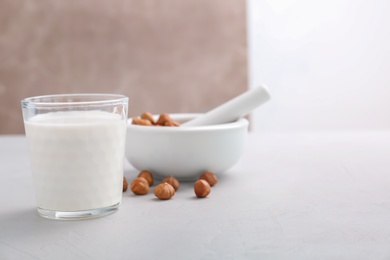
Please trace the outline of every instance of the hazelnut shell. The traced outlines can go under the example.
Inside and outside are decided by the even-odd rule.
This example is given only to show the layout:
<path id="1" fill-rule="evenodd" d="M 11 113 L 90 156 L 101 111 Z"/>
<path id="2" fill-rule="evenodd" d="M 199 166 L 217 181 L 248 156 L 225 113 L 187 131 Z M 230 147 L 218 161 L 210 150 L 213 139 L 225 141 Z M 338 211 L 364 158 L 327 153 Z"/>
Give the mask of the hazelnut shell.
<path id="1" fill-rule="evenodd" d="M 123 180 L 123 192 L 125 192 L 128 188 L 128 183 L 126 178 L 124 175 Z"/>
<path id="2" fill-rule="evenodd" d="M 211 188 L 210 190 L 210 186 L 208 182 L 202 179 L 198 180 L 197 180 L 194 185 L 194 190 L 195 194 L 198 198 L 202 198 L 206 197 L 210 194 Z"/>
<path id="3" fill-rule="evenodd" d="M 144 195 L 148 193 L 149 191 L 149 186 L 147 180 L 141 177 L 137 177 L 139 178 L 134 179 L 131 184 L 130 187 L 131 190 L 134 194 L 139 195 Z"/>
<path id="4" fill-rule="evenodd" d="M 165 182 L 169 183 L 175 190 L 176 192 L 179 188 L 180 184 L 178 180 L 172 176 L 169 176 L 167 177 L 162 180 L 162 183 Z"/>
<path id="5" fill-rule="evenodd" d="M 210 186 L 214 186 L 218 181 L 218 179 L 216 175 L 211 172 L 207 171 L 205 171 L 200 177 L 199 179 L 202 179 L 207 181 L 210 185 Z"/>
<path id="6" fill-rule="evenodd" d="M 151 172 L 147 171 L 148 170 L 144 170 L 140 172 L 137 177 L 141 177 L 146 179 L 150 187 L 151 186 L 152 186 L 154 182 L 154 178 Z"/>
<path id="7" fill-rule="evenodd" d="M 175 193 L 175 191 L 174 189 L 169 183 L 165 182 L 156 186 L 154 190 L 154 195 L 158 198 L 162 200 L 167 200 L 171 198 L 172 198 Z"/>

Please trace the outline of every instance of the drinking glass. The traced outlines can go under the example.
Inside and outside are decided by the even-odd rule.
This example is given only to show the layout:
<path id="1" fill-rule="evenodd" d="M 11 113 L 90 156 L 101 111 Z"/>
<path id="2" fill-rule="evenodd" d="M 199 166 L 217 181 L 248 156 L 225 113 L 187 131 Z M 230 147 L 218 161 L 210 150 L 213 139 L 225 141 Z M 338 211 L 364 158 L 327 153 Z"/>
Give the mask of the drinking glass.
<path id="1" fill-rule="evenodd" d="M 21 101 L 26 136 L 28 141 L 31 167 L 38 213 L 43 217 L 54 219 L 82 219 L 102 216 L 116 211 L 121 203 L 123 179 L 123 166 L 125 146 L 128 100 L 126 96 L 114 94 L 65 94 L 61 95 L 50 95 L 27 98 Z"/>

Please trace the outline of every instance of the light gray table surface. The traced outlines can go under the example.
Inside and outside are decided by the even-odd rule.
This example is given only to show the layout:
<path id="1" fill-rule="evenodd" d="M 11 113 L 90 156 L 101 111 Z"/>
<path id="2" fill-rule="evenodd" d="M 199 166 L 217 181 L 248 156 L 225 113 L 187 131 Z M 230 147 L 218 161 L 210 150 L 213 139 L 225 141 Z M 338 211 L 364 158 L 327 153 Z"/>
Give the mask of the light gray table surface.
<path id="1" fill-rule="evenodd" d="M 27 143 L 25 136 L 0 136 L 0 259 L 390 259 L 390 132 L 363 133 L 274 134 L 270 135 L 250 134 L 244 154 L 234 167 L 219 176 L 219 183 L 213 188 L 209 197 L 200 200 L 194 197 L 192 183 L 183 183 L 173 199 L 166 201 L 156 200 L 152 192 L 144 196 L 135 196 L 130 191 L 124 192 L 121 207 L 116 213 L 102 218 L 80 221 L 52 221 L 40 217 L 36 214 Z M 138 172 L 128 164 L 125 164 L 125 176 L 131 181 Z"/>

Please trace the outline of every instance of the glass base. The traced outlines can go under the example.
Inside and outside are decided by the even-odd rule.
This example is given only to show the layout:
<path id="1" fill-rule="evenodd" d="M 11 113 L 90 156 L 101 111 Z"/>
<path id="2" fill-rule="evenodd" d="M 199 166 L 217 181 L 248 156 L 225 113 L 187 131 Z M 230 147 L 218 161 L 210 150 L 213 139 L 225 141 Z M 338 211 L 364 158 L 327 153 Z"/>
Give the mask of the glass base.
<path id="1" fill-rule="evenodd" d="M 118 210 L 120 203 L 117 203 L 117 204 L 103 208 L 87 210 L 75 211 L 63 211 L 51 210 L 43 209 L 38 207 L 37 210 L 40 216 L 45 218 L 59 220 L 76 220 L 89 219 L 93 218 L 102 217 L 113 213 Z"/>

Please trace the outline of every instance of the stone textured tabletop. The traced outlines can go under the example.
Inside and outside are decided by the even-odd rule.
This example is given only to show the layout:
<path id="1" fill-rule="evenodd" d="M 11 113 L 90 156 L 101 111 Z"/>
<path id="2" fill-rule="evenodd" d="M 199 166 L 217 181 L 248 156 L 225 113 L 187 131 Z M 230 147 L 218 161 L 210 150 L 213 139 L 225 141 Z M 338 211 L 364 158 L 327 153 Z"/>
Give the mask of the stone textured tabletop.
<path id="1" fill-rule="evenodd" d="M 26 140 L 24 136 L 0 136 L 0 259 L 390 259 L 390 253 L 390 152 L 390 132 L 372 133 L 282 134 L 268 135 L 250 134 L 244 155 L 234 167 L 219 176 L 219 183 L 212 188 L 210 196 L 204 199 L 195 198 L 191 183 L 183 183 L 173 199 L 166 201 L 158 201 L 151 192 L 144 196 L 135 196 L 129 191 L 125 192 L 120 210 L 114 214 L 101 218 L 79 221 L 54 221 L 41 218 L 36 213 Z M 125 174 L 130 181 L 138 172 L 126 163 Z"/>

